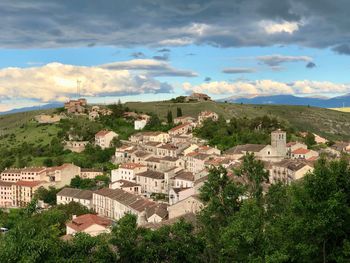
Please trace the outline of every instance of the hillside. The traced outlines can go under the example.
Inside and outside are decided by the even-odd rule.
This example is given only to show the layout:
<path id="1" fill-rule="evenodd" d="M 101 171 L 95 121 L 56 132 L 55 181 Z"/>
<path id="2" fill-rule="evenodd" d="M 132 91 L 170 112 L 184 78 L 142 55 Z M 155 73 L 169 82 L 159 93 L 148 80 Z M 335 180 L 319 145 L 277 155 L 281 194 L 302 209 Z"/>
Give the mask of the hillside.
<path id="1" fill-rule="evenodd" d="M 288 123 L 293 127 L 299 130 L 303 131 L 307 130 L 325 136 L 330 139 L 337 140 L 343 139 L 350 140 L 350 113 L 336 111 L 328 109 L 304 106 L 278 105 L 256 105 L 223 103 L 213 102 L 187 103 L 173 103 L 165 101 L 163 102 L 130 102 L 125 105 L 132 110 L 136 110 L 142 112 L 156 112 L 160 117 L 165 119 L 168 110 L 172 110 L 174 116 L 176 116 L 176 108 L 181 107 L 184 115 L 196 116 L 200 111 L 207 110 L 213 111 L 228 119 L 233 116 L 236 117 L 246 117 L 251 118 L 259 116 L 268 115 L 274 116 Z"/>

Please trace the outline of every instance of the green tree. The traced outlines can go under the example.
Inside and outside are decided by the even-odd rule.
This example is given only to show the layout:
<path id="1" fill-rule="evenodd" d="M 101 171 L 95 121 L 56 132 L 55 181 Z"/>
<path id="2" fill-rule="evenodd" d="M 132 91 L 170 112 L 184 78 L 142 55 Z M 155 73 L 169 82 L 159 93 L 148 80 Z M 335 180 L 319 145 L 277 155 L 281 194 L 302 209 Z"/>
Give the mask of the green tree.
<path id="1" fill-rule="evenodd" d="M 179 117 L 183 116 L 182 109 L 181 107 L 177 107 L 177 117 Z"/>
<path id="2" fill-rule="evenodd" d="M 308 132 L 304 140 L 305 143 L 309 148 L 315 145 L 316 145 L 315 136 L 313 133 Z"/>
<path id="3" fill-rule="evenodd" d="M 168 124 L 172 124 L 173 122 L 173 117 L 172 112 L 170 109 L 167 114 L 167 120 Z"/>

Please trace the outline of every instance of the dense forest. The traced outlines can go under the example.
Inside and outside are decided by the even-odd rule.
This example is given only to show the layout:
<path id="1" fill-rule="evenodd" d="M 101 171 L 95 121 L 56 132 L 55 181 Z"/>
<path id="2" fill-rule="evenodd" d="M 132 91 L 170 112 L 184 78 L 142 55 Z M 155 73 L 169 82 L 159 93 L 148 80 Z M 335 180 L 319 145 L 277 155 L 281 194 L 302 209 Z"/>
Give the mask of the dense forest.
<path id="1" fill-rule="evenodd" d="M 130 214 L 115 223 L 111 233 L 93 237 L 83 234 L 78 234 L 68 242 L 59 238 L 65 234 L 64 224 L 74 214 L 82 214 L 89 211 L 74 203 L 64 206 L 55 206 L 45 211 L 37 211 L 34 200 L 27 208 L 0 212 L 0 225 L 10 228 L 8 233 L 0 236 L 0 262 L 350 262 L 350 171 L 348 161 L 344 159 L 332 161 L 322 159 L 318 161 L 313 172 L 307 175 L 303 180 L 287 185 L 279 183 L 270 186 L 268 190 L 263 187 L 268 179 L 268 175 L 263 168 L 263 164 L 251 155 L 246 155 L 241 166 L 233 170 L 233 176 L 221 167 L 213 169 L 209 172 L 208 180 L 201 189 L 200 196 L 206 207 L 197 215 L 197 219 L 193 224 L 182 220 L 171 226 L 164 226 L 156 230 L 137 227 L 136 218 Z M 235 180 L 241 178 L 245 180 Z"/>

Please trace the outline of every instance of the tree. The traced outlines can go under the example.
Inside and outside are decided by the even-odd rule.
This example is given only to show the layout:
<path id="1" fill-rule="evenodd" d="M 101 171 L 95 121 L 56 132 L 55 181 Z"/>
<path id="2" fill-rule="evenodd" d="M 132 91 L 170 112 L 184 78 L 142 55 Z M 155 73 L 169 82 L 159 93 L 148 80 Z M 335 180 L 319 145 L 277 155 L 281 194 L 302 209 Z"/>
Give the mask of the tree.
<path id="1" fill-rule="evenodd" d="M 170 109 L 167 114 L 167 120 L 168 124 L 172 124 L 173 122 L 173 117 L 172 112 Z"/>
<path id="2" fill-rule="evenodd" d="M 177 107 L 177 117 L 179 117 L 183 116 L 182 110 L 181 107 Z"/>
<path id="3" fill-rule="evenodd" d="M 55 205 L 56 203 L 56 196 L 60 189 L 57 189 L 53 187 L 49 187 L 49 189 L 43 188 L 45 187 L 41 187 L 35 192 L 35 196 L 38 200 L 42 200 L 45 203 L 51 205 Z"/>
<path id="4" fill-rule="evenodd" d="M 308 132 L 304 139 L 305 143 L 309 148 L 317 144 L 315 140 L 315 135 L 312 133 Z"/>

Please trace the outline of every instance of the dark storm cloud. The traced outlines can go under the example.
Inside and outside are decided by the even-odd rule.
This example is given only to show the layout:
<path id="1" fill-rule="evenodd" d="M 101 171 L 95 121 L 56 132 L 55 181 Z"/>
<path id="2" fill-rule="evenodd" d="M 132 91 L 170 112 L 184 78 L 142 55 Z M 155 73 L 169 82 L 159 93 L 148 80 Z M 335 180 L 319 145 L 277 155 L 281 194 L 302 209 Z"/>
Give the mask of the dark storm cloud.
<path id="1" fill-rule="evenodd" d="M 314 68 L 316 67 L 316 64 L 313 62 L 310 62 L 306 64 L 306 68 L 311 68 L 309 69 Z"/>
<path id="2" fill-rule="evenodd" d="M 78 0 L 74 1 L 62 0 L 54 0 L 50 1 L 42 0 L 33 1 L 17 0 L 17 1 L 0 1 L 0 47 L 13 48 L 44 48 L 86 46 L 93 42 L 95 46 L 102 45 L 125 47 L 137 46 L 164 47 L 177 45 L 206 44 L 221 47 L 265 46 L 276 45 L 286 45 L 291 44 L 300 46 L 322 48 L 330 47 L 336 52 L 343 54 L 349 54 L 350 30 L 350 19 L 348 19 L 348 10 L 350 10 L 350 1 L 346 0 L 323 1 L 317 0 L 235 0 L 210 0 L 206 1 L 198 0 L 180 0 L 174 1 L 152 0 L 137 0 L 133 1 L 113 0 L 92 1 Z"/>
<path id="3" fill-rule="evenodd" d="M 169 60 L 169 56 L 166 52 L 165 54 L 161 55 L 162 56 L 158 55 L 153 56 L 153 59 L 163 61 L 168 61 Z"/>

